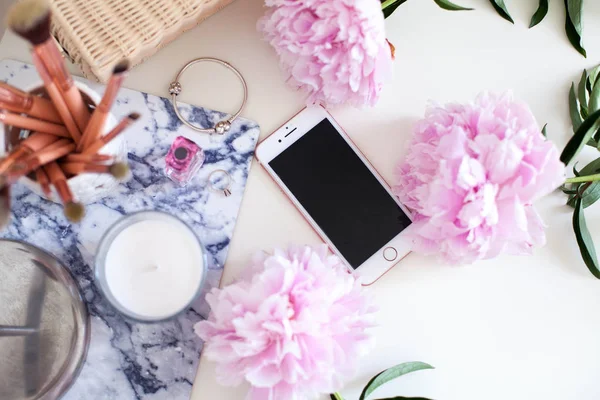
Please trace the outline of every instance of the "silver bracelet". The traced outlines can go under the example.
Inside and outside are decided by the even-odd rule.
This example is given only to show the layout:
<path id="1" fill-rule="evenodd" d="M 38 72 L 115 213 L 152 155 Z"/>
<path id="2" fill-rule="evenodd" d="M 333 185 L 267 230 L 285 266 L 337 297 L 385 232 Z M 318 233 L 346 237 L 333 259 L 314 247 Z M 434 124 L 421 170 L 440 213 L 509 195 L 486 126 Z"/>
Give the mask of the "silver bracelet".
<path id="1" fill-rule="evenodd" d="M 185 125 L 198 132 L 211 134 L 216 133 L 222 135 L 229 131 L 232 122 L 239 116 L 246 104 L 248 92 L 247 84 L 240 72 L 229 63 L 219 59 L 207 57 L 195 59 L 189 62 L 180 70 L 175 79 L 176 80 L 169 85 L 169 92 L 171 95 L 171 101 L 175 112 L 178 117 Z M 178 108 L 177 97 L 182 92 L 182 86 L 179 80 L 183 73 L 191 66 L 200 62 L 211 62 L 219 64 L 233 71 L 240 80 L 243 86 L 244 94 L 242 104 L 237 112 L 227 119 L 217 122 L 213 128 L 203 128 L 193 125 L 182 116 Z"/>

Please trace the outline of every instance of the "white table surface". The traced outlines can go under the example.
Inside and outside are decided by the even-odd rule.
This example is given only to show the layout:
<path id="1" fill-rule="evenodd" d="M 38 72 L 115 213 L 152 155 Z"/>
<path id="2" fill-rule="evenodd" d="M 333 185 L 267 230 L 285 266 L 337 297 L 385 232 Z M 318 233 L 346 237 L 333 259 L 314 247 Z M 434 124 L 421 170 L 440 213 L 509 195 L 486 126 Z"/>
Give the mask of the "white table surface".
<path id="1" fill-rule="evenodd" d="M 412 254 L 370 289 L 376 296 L 380 309 L 376 349 L 363 361 L 358 376 L 341 392 L 349 400 L 356 400 L 363 385 L 379 371 L 400 362 L 418 360 L 433 364 L 437 369 L 404 377 L 379 390 L 376 397 L 420 395 L 442 400 L 596 400 L 600 398 L 600 283 L 590 275 L 580 258 L 571 226 L 571 210 L 564 206 L 565 197 L 557 192 L 537 204 L 547 223 L 548 245 L 530 257 L 502 257 L 462 268 L 440 265 L 435 259 Z M 506 1 L 516 22 L 514 27 L 499 17 L 485 0 L 459 0 L 464 5 L 477 7 L 476 12 L 452 13 L 441 10 L 430 0 L 412 0 L 403 5 L 387 23 L 388 38 L 396 45 L 395 78 L 385 89 L 377 108 L 360 111 L 350 108 L 334 109 L 333 114 L 387 180 L 393 180 L 393 167 L 400 157 L 414 121 L 422 116 L 427 99 L 469 101 L 481 90 L 513 89 L 517 96 L 528 101 L 541 124 L 549 122 L 549 136 L 562 149 L 571 132 L 568 118 L 567 95 L 571 81 L 579 78 L 582 69 L 600 63 L 600 2 L 587 1 L 585 42 L 590 58 L 584 59 L 568 43 L 563 30 L 564 10 L 561 0 L 550 0 L 551 10 L 546 20 L 533 30 L 526 29 L 538 1 Z M 303 97 L 285 86 L 273 50 L 262 41 L 254 26 L 262 11 L 262 0 L 239 0 L 160 51 L 147 62 L 133 70 L 125 85 L 131 88 L 165 96 L 168 85 L 180 67 L 193 57 L 210 56 L 225 58 L 240 69 L 248 81 L 250 97 L 244 116 L 260 122 L 263 138 L 303 106 Z M 317 236 L 260 167 L 254 163 L 222 282 L 226 284 L 238 275 L 254 251 L 294 243 L 319 243 Z M 217 66 L 206 65 L 185 75 L 182 100 L 216 109 L 234 110 L 241 92 L 235 80 Z M 214 364 L 202 359 L 194 387 L 193 400 L 215 399 L 224 400 L 244 399 L 246 388 L 222 388 L 214 380 Z M 26 45 L 10 33 L 0 42 L 0 57 L 30 61 Z M 589 227 L 600 246 L 600 205 L 587 211 Z M 215 73 L 210 79 L 203 72 Z"/>

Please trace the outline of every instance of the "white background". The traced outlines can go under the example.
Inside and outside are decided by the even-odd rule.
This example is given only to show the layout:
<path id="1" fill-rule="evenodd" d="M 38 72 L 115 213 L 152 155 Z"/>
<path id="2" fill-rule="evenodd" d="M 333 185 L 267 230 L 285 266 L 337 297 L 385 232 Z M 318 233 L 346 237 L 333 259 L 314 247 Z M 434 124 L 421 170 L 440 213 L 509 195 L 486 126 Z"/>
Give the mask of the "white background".
<path id="1" fill-rule="evenodd" d="M 447 267 L 433 259 L 412 254 L 371 288 L 379 303 L 381 327 L 376 330 L 378 346 L 362 363 L 359 374 L 341 393 L 349 400 L 357 400 L 360 389 L 376 372 L 400 362 L 419 360 L 435 365 L 436 369 L 404 377 L 377 391 L 375 397 L 420 395 L 440 400 L 596 400 L 600 398 L 600 283 L 591 276 L 581 260 L 571 228 L 571 210 L 564 206 L 565 197 L 558 192 L 537 204 L 548 225 L 548 245 L 528 258 L 506 257 L 465 267 Z M 396 45 L 395 78 L 386 87 L 378 107 L 370 110 L 336 109 L 332 113 L 385 178 L 393 182 L 393 167 L 401 157 L 413 123 L 423 115 L 427 99 L 442 101 L 471 101 L 479 91 L 513 89 L 517 96 L 527 101 L 541 124 L 549 122 L 549 137 L 562 149 L 571 133 L 568 117 L 567 96 L 571 81 L 579 78 L 582 69 L 600 63 L 600 1 L 587 1 L 584 39 L 590 58 L 584 59 L 569 45 L 564 32 L 564 8 L 562 0 L 551 0 L 549 16 L 537 27 L 528 31 L 529 20 L 538 5 L 536 0 L 505 0 L 516 22 L 515 27 L 497 16 L 487 0 L 460 0 L 460 4 L 477 7 L 476 11 L 456 13 L 439 10 L 432 0 L 409 0 L 387 22 L 388 38 Z M 256 21 L 263 12 L 261 0 L 240 0 L 186 34 L 133 71 L 125 86 L 164 96 L 170 82 L 183 64 L 196 56 L 222 57 L 240 69 L 249 83 L 250 99 L 243 116 L 259 121 L 264 138 L 303 106 L 303 96 L 287 88 L 279 71 L 276 56 L 255 30 Z M 256 162 L 252 170 L 225 271 L 224 284 L 237 276 L 254 251 L 292 243 L 319 243 L 316 235 Z M 242 92 L 227 71 L 208 64 L 188 72 L 183 81 L 182 101 L 224 110 L 234 110 Z M 213 399 L 227 400 L 243 399 L 246 388 L 221 388 L 214 381 L 214 365 L 202 359 L 192 398 L 196 400 Z M 0 45 L 0 58 L 30 59 L 24 43 L 8 33 Z M 600 205 L 587 210 L 588 224 L 600 246 Z"/>

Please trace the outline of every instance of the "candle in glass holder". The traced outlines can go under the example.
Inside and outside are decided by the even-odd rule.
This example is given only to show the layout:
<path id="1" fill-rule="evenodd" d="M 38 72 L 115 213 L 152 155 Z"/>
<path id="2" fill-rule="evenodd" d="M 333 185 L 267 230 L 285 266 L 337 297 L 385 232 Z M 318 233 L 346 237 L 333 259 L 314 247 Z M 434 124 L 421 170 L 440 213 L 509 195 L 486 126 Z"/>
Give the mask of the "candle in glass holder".
<path id="1" fill-rule="evenodd" d="M 203 247 L 194 233 L 186 224 L 171 215 L 159 212 L 149 211 L 130 215 L 122 219 L 109 229 L 101 241 L 96 261 L 96 279 L 105 296 L 114 307 L 127 316 L 136 320 L 147 322 L 164 320 L 174 316 L 187 309 L 200 292 L 206 273 L 206 257 Z"/>

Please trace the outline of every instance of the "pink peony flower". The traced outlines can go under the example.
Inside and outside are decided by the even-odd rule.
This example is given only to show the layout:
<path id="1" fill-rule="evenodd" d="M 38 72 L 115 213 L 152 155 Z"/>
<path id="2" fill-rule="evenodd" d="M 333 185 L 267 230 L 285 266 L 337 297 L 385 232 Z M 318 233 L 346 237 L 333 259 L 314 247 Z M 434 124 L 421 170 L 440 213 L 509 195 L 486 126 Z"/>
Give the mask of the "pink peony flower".
<path id="1" fill-rule="evenodd" d="M 236 385 L 245 380 L 252 386 L 247 399 L 258 400 L 297 400 L 311 398 L 321 393 L 330 393 L 339 390 L 345 380 L 354 373 L 359 358 L 369 350 L 373 340 L 367 329 L 373 326 L 372 320 L 374 308 L 363 293 L 361 286 L 347 270 L 338 258 L 327 254 L 328 248 L 324 245 L 315 249 L 309 247 L 291 248 L 286 251 L 275 250 L 273 255 L 258 254 L 250 268 L 252 276 L 221 289 L 213 289 L 206 297 L 213 311 L 209 320 L 200 322 L 195 326 L 196 332 L 206 342 L 204 352 L 208 358 L 218 363 L 217 372 L 219 382 L 225 385 Z"/>
<path id="2" fill-rule="evenodd" d="M 289 76 L 288 83 L 308 93 L 308 102 L 335 105 L 346 103 L 358 106 L 373 106 L 377 101 L 384 82 L 391 73 L 391 51 L 385 36 L 384 19 L 379 0 L 266 0 L 266 4 L 269 8 L 266 15 L 258 21 L 258 29 L 263 32 L 265 39 L 274 47 L 280 58 L 281 67 Z"/>
<path id="3" fill-rule="evenodd" d="M 440 254 L 449 263 L 469 263 L 477 260 L 493 258 L 503 252 L 516 255 L 531 254 L 533 247 L 545 245 L 544 225 L 532 203 L 557 188 L 564 180 L 564 165 L 560 162 L 558 148 L 544 138 L 534 117 L 527 105 L 513 100 L 512 93 L 498 95 L 483 93 L 471 105 L 451 104 L 444 106 L 430 105 L 424 119 L 417 124 L 407 157 L 397 168 L 398 185 L 393 189 L 404 204 L 416 212 L 413 232 L 415 251 Z"/>

